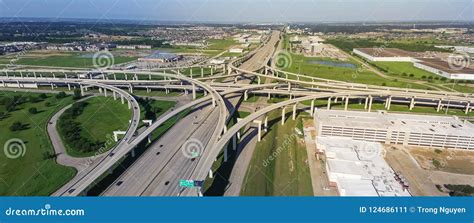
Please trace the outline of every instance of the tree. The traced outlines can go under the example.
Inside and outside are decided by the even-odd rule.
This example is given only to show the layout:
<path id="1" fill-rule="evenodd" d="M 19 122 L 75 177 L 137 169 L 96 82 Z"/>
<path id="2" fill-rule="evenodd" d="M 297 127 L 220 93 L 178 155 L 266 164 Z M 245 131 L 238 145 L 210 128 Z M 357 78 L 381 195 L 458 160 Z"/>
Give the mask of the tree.
<path id="1" fill-rule="evenodd" d="M 56 96 L 57 99 L 61 99 L 67 97 L 66 93 L 64 92 L 59 92 Z"/>
<path id="2" fill-rule="evenodd" d="M 37 108 L 36 107 L 32 107 L 28 110 L 30 114 L 37 114 L 38 112 Z"/>
<path id="3" fill-rule="evenodd" d="M 82 94 L 80 89 L 74 89 L 74 94 L 73 98 L 74 100 L 78 100 L 78 99 L 82 98 Z"/>
<path id="4" fill-rule="evenodd" d="M 48 96 L 44 93 L 43 93 L 38 96 L 42 99 L 46 99 L 47 97 Z"/>
<path id="5" fill-rule="evenodd" d="M 16 131 L 20 131 L 25 129 L 25 125 L 21 124 L 23 123 L 17 121 L 17 122 L 12 123 L 12 124 L 9 129 L 14 132 Z"/>
<path id="6" fill-rule="evenodd" d="M 46 103 L 45 101 L 45 106 L 48 107 L 52 106 L 51 105 L 51 103 L 47 101 Z"/>

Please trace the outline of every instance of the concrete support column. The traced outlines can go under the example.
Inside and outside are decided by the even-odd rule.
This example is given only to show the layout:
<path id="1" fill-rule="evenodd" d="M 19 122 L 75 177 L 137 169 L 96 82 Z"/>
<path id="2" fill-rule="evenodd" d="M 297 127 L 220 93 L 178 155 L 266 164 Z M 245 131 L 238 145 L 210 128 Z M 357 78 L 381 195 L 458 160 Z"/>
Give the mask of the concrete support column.
<path id="1" fill-rule="evenodd" d="M 121 96 L 121 103 L 124 104 L 125 103 L 124 100 L 124 96 L 123 95 L 119 95 Z"/>
<path id="2" fill-rule="evenodd" d="M 288 82 L 288 90 L 290 93 L 291 89 L 291 82 Z"/>
<path id="3" fill-rule="evenodd" d="M 333 98 L 329 97 L 327 103 L 327 110 L 330 110 L 331 108 L 331 103 L 332 99 Z"/>
<path id="4" fill-rule="evenodd" d="M 244 93 L 244 101 L 247 101 L 248 99 L 248 91 L 247 89 Z"/>
<path id="5" fill-rule="evenodd" d="M 129 92 L 133 94 L 133 85 L 131 84 L 129 84 Z"/>
<path id="6" fill-rule="evenodd" d="M 466 107 L 465 114 L 468 114 L 470 109 L 470 102 L 468 102 Z"/>
<path id="7" fill-rule="evenodd" d="M 345 98 L 345 105 L 344 110 L 347 111 L 348 110 L 349 96 L 348 96 L 346 97 Z"/>
<path id="8" fill-rule="evenodd" d="M 389 96 L 388 100 L 388 104 L 386 105 L 386 109 L 389 110 L 390 110 L 392 98 L 392 96 Z"/>
<path id="9" fill-rule="evenodd" d="M 204 68 L 201 67 L 201 76 L 203 79 L 204 75 Z"/>
<path id="10" fill-rule="evenodd" d="M 414 108 L 415 104 L 415 97 L 412 97 L 410 103 L 409 111 L 410 109 L 410 111 Z"/>
<path id="11" fill-rule="evenodd" d="M 81 93 L 81 96 L 84 96 L 84 89 L 82 85 L 79 85 Z"/>
<path id="12" fill-rule="evenodd" d="M 364 110 L 367 110 L 368 106 L 368 102 L 369 98 L 367 97 L 366 96 L 365 101 Z"/>
<path id="13" fill-rule="evenodd" d="M 212 169 L 210 170 L 209 171 L 209 178 L 213 178 L 213 173 Z"/>
<path id="14" fill-rule="evenodd" d="M 134 147 L 131 151 L 131 157 L 134 158 L 136 156 L 135 149 Z"/>
<path id="15" fill-rule="evenodd" d="M 71 91 L 71 87 L 70 84 L 67 84 L 68 88 L 68 91 Z"/>
<path id="16" fill-rule="evenodd" d="M 151 135 L 148 135 L 147 137 L 148 143 L 151 143 L 152 142 L 151 137 Z"/>
<path id="17" fill-rule="evenodd" d="M 102 88 L 99 87 L 98 89 L 100 94 L 102 94 L 103 90 L 102 92 Z"/>
<path id="18" fill-rule="evenodd" d="M 227 162 L 228 160 L 228 145 L 227 143 L 225 147 L 224 145 L 223 151 L 224 149 L 224 162 Z"/>
<path id="19" fill-rule="evenodd" d="M 266 116 L 264 120 L 264 131 L 267 132 L 268 130 L 268 116 Z"/>
<path id="20" fill-rule="evenodd" d="M 112 91 L 114 100 L 117 100 L 116 92 L 114 91 Z"/>
<path id="21" fill-rule="evenodd" d="M 54 85 L 55 84 L 51 83 L 51 89 L 54 90 Z"/>
<path id="22" fill-rule="evenodd" d="M 117 74 L 113 73 L 114 80 L 117 80 L 116 75 Z"/>
<path id="23" fill-rule="evenodd" d="M 368 108 L 368 112 L 371 112 L 371 109 L 373 101 L 373 97 L 371 96 L 369 96 L 369 103 Z"/>
<path id="24" fill-rule="evenodd" d="M 267 100 L 270 100 L 271 98 L 271 93 L 268 93 L 268 97 Z"/>
<path id="25" fill-rule="evenodd" d="M 284 125 L 285 119 L 286 110 L 285 112 L 286 108 L 284 106 L 282 110 L 282 114 L 281 117 L 282 115 L 281 125 Z"/>
<path id="26" fill-rule="evenodd" d="M 233 151 L 236 151 L 237 149 L 237 136 L 235 135 L 233 135 L 232 140 L 233 144 L 232 142 L 233 146 Z"/>
<path id="27" fill-rule="evenodd" d="M 261 77 L 259 76 L 257 76 L 258 81 L 258 85 L 262 84 L 261 83 Z"/>
<path id="28" fill-rule="evenodd" d="M 262 121 L 258 120 L 257 120 L 252 121 L 256 124 L 257 124 L 258 132 L 258 142 L 261 142 L 262 136 Z"/>
<path id="29" fill-rule="evenodd" d="M 210 73 L 212 77 L 214 73 L 214 69 L 212 66 L 210 71 L 212 72 Z M 231 71 L 231 69 L 229 69 L 229 74 Z"/>
<path id="30" fill-rule="evenodd" d="M 437 108 L 437 112 L 439 112 L 441 108 L 442 104 L 442 100 L 441 98 L 438 102 Z"/>
<path id="31" fill-rule="evenodd" d="M 127 108 L 132 109 L 132 107 L 131 102 L 127 100 L 128 104 L 127 102 L 128 106 L 129 107 Z"/>
<path id="32" fill-rule="evenodd" d="M 296 119 L 296 115 L 297 105 L 298 104 L 293 105 L 293 109 L 292 120 L 295 120 Z"/>
<path id="33" fill-rule="evenodd" d="M 194 101 L 196 98 L 196 87 L 194 83 L 192 85 L 192 95 Z"/>

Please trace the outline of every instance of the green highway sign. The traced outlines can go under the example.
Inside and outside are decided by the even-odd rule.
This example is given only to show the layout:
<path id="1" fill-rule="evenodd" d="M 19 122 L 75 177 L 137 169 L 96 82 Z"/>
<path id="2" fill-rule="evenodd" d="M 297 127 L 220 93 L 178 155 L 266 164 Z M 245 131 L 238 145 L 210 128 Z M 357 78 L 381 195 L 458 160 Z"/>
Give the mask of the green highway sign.
<path id="1" fill-rule="evenodd" d="M 180 180 L 179 182 L 179 186 L 181 187 L 185 187 L 192 188 L 195 186 L 194 183 L 194 181 L 192 180 Z"/>

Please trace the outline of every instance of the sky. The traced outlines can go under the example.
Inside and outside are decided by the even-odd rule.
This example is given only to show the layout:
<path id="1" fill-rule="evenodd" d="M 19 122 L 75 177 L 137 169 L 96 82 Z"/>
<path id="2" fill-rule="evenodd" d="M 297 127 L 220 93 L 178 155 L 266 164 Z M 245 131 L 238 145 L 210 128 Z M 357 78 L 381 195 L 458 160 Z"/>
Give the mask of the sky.
<path id="1" fill-rule="evenodd" d="M 157 21 L 202 22 L 365 22 L 398 21 L 474 21 L 474 0 L 0 0 L 0 17 L 26 17 L 59 18 L 108 19 L 150 20 Z"/>

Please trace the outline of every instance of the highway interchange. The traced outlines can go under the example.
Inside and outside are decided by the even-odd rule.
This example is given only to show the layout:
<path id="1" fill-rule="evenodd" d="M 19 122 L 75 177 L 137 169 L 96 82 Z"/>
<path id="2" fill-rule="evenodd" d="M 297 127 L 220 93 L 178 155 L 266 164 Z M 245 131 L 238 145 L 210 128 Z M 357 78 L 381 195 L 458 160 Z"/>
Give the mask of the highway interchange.
<path id="1" fill-rule="evenodd" d="M 21 89 L 26 84 L 78 87 L 85 96 L 88 88 L 100 88 L 102 94 L 127 103 L 132 112 L 131 122 L 124 137 L 106 154 L 90 159 L 88 165 L 81 169 L 73 179 L 56 192 L 52 196 L 76 196 L 83 195 L 102 177 L 110 172 L 127 155 L 134 154 L 134 150 L 165 122 L 181 114 L 186 113 L 185 117 L 181 119 L 161 137 L 150 145 L 132 165 L 102 192 L 102 196 L 201 196 L 203 191 L 179 187 L 179 180 L 184 179 L 203 181 L 212 176 L 212 166 L 221 154 L 227 159 L 227 144 L 236 146 L 237 142 L 236 135 L 239 130 L 252 123 L 257 123 L 258 128 L 263 129 L 265 117 L 269 112 L 284 108 L 282 124 L 285 120 L 286 111 L 292 113 L 288 117 L 294 117 L 298 109 L 309 109 L 311 115 L 315 111 L 314 100 L 327 100 L 329 110 L 330 104 L 337 100 L 345 102 L 345 110 L 352 99 L 356 99 L 365 104 L 367 111 L 371 111 L 372 104 L 375 100 L 385 102 L 386 109 L 390 111 L 390 104 L 394 102 L 407 104 L 411 108 L 417 105 L 433 106 L 438 110 L 448 107 L 465 109 L 466 113 L 471 112 L 474 105 L 474 95 L 454 92 L 406 89 L 357 84 L 311 77 L 275 69 L 273 65 L 282 33 L 274 30 L 259 48 L 227 64 L 215 66 L 213 74 L 206 77 L 202 75 L 186 76 L 177 72 L 168 73 L 157 71 L 141 71 L 103 70 L 107 75 L 102 79 L 82 79 L 77 77 L 85 71 L 61 70 L 4 70 L 5 75 L 0 77 L 3 86 L 18 84 Z M 133 95 L 133 89 L 162 90 L 174 89 L 190 92 L 192 100 L 162 115 L 151 125 L 142 131 L 137 131 L 140 121 L 140 107 Z M 260 108 L 228 129 L 227 125 L 242 102 L 247 98 L 249 93 L 253 93 L 270 97 L 277 95 L 289 95 L 291 99 Z M 183 152 L 183 148 L 196 141 L 200 142 L 199 156 L 191 157 Z M 116 74 L 127 74 L 135 78 L 129 80 L 116 80 Z M 53 77 L 38 77 L 37 73 L 51 73 Z M 303 106 L 303 101 L 313 101 L 312 106 Z M 205 93 L 200 99 L 195 95 L 199 92 Z M 197 66 L 203 68 L 211 66 L 205 64 Z"/>

